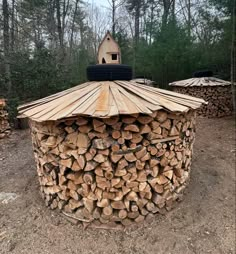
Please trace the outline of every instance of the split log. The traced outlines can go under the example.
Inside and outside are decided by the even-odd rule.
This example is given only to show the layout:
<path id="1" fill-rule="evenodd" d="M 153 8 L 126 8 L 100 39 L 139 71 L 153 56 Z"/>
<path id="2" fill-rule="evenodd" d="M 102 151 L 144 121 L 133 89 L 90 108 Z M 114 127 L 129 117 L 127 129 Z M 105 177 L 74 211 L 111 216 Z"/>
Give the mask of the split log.
<path id="1" fill-rule="evenodd" d="M 89 144 L 89 141 L 88 136 L 82 133 L 79 133 L 77 137 L 77 146 L 80 148 L 88 148 Z"/>
<path id="2" fill-rule="evenodd" d="M 113 126 L 119 121 L 119 117 L 117 116 L 113 116 L 115 117 L 107 118 L 103 118 L 103 122 L 107 125 L 109 125 Z"/>
<path id="3" fill-rule="evenodd" d="M 140 131 L 138 126 L 134 124 L 131 124 L 127 125 L 124 129 L 125 131 L 138 132 Z"/>
<path id="4" fill-rule="evenodd" d="M 142 125 L 140 128 L 140 134 L 145 134 L 151 132 L 151 129 L 149 125 L 145 124 L 146 125 Z"/>
<path id="5" fill-rule="evenodd" d="M 124 219 L 127 217 L 127 213 L 128 214 L 126 210 L 119 210 L 118 214 L 119 218 L 123 220 Z"/>
<path id="6" fill-rule="evenodd" d="M 125 206 L 123 202 L 121 201 L 113 201 L 111 202 L 111 206 L 113 209 L 117 209 L 120 210 L 125 209 Z"/>
<path id="7" fill-rule="evenodd" d="M 93 173 L 89 172 L 85 173 L 83 176 L 83 180 L 86 184 L 91 185 L 95 180 Z"/>
<path id="8" fill-rule="evenodd" d="M 121 132 L 117 130 L 114 130 L 112 133 L 113 140 L 114 139 L 119 139 L 121 136 Z"/>
<path id="9" fill-rule="evenodd" d="M 95 161 L 99 163 L 101 163 L 105 162 L 106 158 L 105 156 L 101 154 L 97 154 L 93 159 Z"/>
<path id="10" fill-rule="evenodd" d="M 110 138 L 107 138 L 103 139 L 97 139 L 93 140 L 93 142 L 92 147 L 96 149 L 100 149 L 103 150 L 109 148 L 112 144 L 112 139 Z"/>
<path id="11" fill-rule="evenodd" d="M 84 117 L 79 116 L 76 121 L 76 124 L 79 126 L 83 125 L 87 125 L 88 121 L 88 119 L 86 118 L 82 118 Z"/>
<path id="12" fill-rule="evenodd" d="M 98 163 L 94 161 L 88 161 L 86 164 L 85 169 L 84 167 L 84 171 L 91 171 L 95 169 L 97 167 Z"/>

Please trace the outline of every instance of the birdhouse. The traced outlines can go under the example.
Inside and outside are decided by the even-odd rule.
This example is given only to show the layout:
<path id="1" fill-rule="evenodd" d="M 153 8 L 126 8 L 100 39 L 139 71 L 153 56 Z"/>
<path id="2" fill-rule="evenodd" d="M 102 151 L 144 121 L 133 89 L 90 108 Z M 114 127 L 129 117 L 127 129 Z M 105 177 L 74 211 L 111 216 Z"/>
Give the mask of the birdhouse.
<path id="1" fill-rule="evenodd" d="M 108 30 L 99 47 L 98 52 L 98 63 L 101 64 L 120 64 L 121 62 L 121 54 L 119 46 L 112 36 Z"/>

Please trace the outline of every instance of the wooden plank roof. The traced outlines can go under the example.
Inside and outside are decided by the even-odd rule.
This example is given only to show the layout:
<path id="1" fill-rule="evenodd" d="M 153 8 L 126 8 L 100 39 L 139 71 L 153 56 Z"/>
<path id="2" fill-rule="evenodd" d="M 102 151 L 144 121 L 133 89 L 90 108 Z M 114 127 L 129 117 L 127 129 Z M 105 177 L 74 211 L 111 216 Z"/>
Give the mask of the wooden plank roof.
<path id="1" fill-rule="evenodd" d="M 200 78 L 192 78 L 179 81 L 176 81 L 168 84 L 171 86 L 178 86 L 185 87 L 202 86 L 227 86 L 231 84 L 230 82 L 220 79 L 213 77 L 204 77 Z"/>
<path id="2" fill-rule="evenodd" d="M 190 96 L 139 84 L 131 81 L 103 81 L 95 82 L 88 82 L 50 96 L 18 107 L 19 113 L 36 121 L 54 121 L 81 115 L 96 117 L 105 118 L 121 114 L 133 114 L 137 113 L 150 114 L 154 111 L 162 109 L 172 112 L 186 112 L 190 110 L 199 108 L 201 104 L 206 103 L 204 100 Z"/>

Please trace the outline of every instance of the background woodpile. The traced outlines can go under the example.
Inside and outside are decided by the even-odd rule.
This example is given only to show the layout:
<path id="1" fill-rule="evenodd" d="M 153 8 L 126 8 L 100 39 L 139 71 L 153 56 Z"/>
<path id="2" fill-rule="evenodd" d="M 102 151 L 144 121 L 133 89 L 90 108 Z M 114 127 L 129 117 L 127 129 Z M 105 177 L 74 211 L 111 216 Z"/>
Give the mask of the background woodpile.
<path id="1" fill-rule="evenodd" d="M 198 114 L 202 116 L 209 117 L 220 117 L 232 115 L 233 111 L 233 104 L 232 97 L 231 86 L 209 86 L 199 87 L 195 86 L 191 87 L 181 87 L 173 86 L 173 91 L 180 93 L 198 97 L 203 99 L 209 103 L 206 106 L 205 104 L 200 107 L 197 111 Z"/>
<path id="2" fill-rule="evenodd" d="M 0 139 L 5 137 L 9 135 L 10 133 L 10 127 L 8 119 L 8 113 L 6 109 L 6 103 L 4 99 L 0 99 Z"/>
<path id="3" fill-rule="evenodd" d="M 59 208 L 67 217 L 91 226 L 106 228 L 122 228 L 131 224 L 141 222 L 157 213 L 163 213 L 171 208 L 175 202 L 181 198 L 189 178 L 193 144 L 195 136 L 195 111 L 190 111 L 185 114 L 168 114 L 163 111 L 158 111 L 149 116 L 142 115 L 120 116 L 104 119 L 80 117 L 74 120 L 67 120 L 60 122 L 48 122 L 40 123 L 32 121 L 30 123 L 41 193 L 46 205 L 53 209 Z"/>

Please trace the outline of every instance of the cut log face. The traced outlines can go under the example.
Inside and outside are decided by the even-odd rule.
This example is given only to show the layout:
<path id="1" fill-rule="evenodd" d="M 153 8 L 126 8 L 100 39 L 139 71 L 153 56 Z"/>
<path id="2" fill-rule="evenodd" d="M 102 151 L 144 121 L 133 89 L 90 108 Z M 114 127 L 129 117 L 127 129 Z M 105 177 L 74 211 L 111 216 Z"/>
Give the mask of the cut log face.
<path id="1" fill-rule="evenodd" d="M 207 105 L 203 105 L 197 110 L 197 114 L 202 116 L 211 118 L 214 117 L 218 117 L 229 116 L 233 114 L 233 100 L 231 87 L 232 86 L 229 85 L 225 86 L 201 86 L 181 87 L 173 86 L 173 90 L 176 92 L 192 96 L 197 96 L 195 97 L 201 98 L 208 102 L 208 104 Z"/>
<path id="2" fill-rule="evenodd" d="M 77 146 L 80 148 L 88 148 L 89 144 L 89 141 L 88 136 L 82 133 L 79 133 L 77 137 Z"/>
<path id="3" fill-rule="evenodd" d="M 183 191 L 188 181 L 192 155 L 192 149 L 195 136 L 195 115 L 194 110 L 184 114 L 168 113 L 162 110 L 150 115 L 140 115 L 113 117 L 109 119 L 103 119 L 80 117 L 74 120 L 68 120 L 50 124 L 33 122 L 30 123 L 41 192 L 47 206 L 53 209 L 59 208 L 64 214 L 68 214 L 77 220 L 95 225 L 115 225 L 124 227 L 134 223 L 141 222 L 156 213 L 161 213 L 165 210 L 170 210 L 175 200 L 182 197 Z"/>

